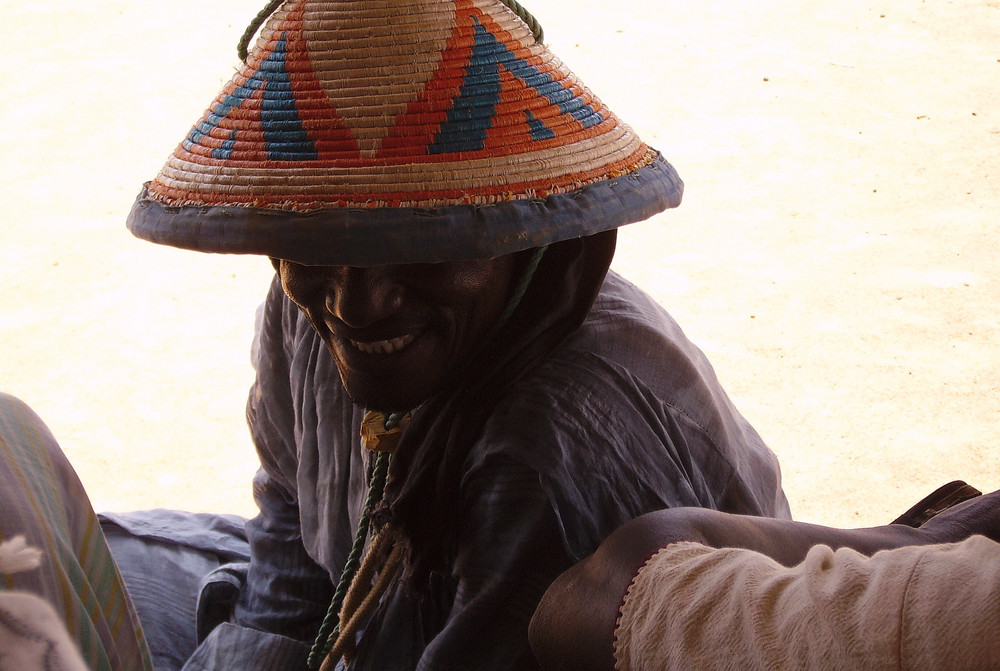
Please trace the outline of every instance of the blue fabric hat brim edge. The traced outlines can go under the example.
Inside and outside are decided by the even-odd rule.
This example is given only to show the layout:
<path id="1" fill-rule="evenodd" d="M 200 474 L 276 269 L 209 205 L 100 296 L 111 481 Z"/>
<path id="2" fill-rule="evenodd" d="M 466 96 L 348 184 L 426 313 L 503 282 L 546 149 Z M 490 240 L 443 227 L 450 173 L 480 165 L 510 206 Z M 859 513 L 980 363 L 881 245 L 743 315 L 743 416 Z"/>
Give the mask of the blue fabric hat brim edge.
<path id="1" fill-rule="evenodd" d="M 456 205 L 437 208 L 325 208 L 306 212 L 234 206 L 166 206 L 147 197 L 145 186 L 128 214 L 127 228 L 143 240 L 201 252 L 264 255 L 310 265 L 337 265 L 368 266 L 409 263 L 427 263 L 496 257 L 600 232 L 645 219 L 680 204 L 684 185 L 674 168 L 659 153 L 651 163 L 631 173 L 588 185 L 572 193 L 482 205 Z"/>

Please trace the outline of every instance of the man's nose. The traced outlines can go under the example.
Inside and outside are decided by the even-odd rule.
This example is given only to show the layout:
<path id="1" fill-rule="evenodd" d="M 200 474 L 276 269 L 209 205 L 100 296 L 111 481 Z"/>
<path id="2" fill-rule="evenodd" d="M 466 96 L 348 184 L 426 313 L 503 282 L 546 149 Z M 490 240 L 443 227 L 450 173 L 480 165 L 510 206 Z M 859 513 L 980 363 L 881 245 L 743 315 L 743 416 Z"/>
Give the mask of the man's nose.
<path id="1" fill-rule="evenodd" d="M 391 316 L 398 310 L 402 302 L 404 290 L 390 266 L 380 266 L 367 268 L 344 266 L 331 276 L 326 299 L 326 307 L 335 317 L 351 328 L 365 328 Z"/>

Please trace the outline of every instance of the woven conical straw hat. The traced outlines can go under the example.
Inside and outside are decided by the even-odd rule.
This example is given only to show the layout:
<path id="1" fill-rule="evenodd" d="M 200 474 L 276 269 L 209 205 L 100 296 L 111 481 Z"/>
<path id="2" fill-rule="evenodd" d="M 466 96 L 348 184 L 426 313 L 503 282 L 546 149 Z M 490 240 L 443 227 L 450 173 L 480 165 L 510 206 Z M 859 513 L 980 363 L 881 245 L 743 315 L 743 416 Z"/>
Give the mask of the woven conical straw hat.
<path id="1" fill-rule="evenodd" d="M 139 238 L 201 251 L 263 254 L 310 264 L 367 265 L 487 258 L 598 232 L 643 219 L 679 203 L 682 185 L 673 168 L 595 97 L 501 0 L 286 0 L 269 18 L 244 64 L 142 192 L 129 215 L 128 226 Z"/>

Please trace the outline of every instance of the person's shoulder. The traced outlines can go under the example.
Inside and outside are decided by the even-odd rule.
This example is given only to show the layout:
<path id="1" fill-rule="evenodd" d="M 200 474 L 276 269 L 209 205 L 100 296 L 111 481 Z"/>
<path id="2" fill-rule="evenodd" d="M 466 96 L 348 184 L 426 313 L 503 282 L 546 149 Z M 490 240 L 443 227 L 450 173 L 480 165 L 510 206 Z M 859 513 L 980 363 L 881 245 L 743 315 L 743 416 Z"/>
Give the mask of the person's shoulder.
<path id="1" fill-rule="evenodd" d="M 713 442 L 728 444 L 728 434 L 744 438 L 745 422 L 733 406 L 721 384 L 711 363 L 699 347 L 689 339 L 674 319 L 650 295 L 619 275 L 610 272 L 591 314 L 582 326 L 564 345 L 563 350 L 574 350 L 592 355 L 591 362 L 598 360 L 623 372 L 620 377 L 634 380 L 646 395 L 654 397 L 673 414 L 684 417 L 710 435 Z"/>
<path id="2" fill-rule="evenodd" d="M 496 406 L 484 429 L 484 438 L 479 444 L 479 449 L 489 453 L 504 453 L 530 463 L 540 471 L 559 470 L 566 467 L 565 460 L 579 464 L 595 464 L 611 452 L 633 453 L 633 457 L 641 460 L 661 455 L 669 441 L 666 428 L 676 423 L 667 416 L 672 413 L 640 380 L 625 368 L 592 352 L 569 348 L 559 348 L 548 355 L 535 367 L 519 378 Z M 639 452 L 649 453 L 640 459 Z"/>
<path id="3" fill-rule="evenodd" d="M 665 309 L 647 292 L 618 273 L 609 270 L 587 321 L 605 321 L 611 319 L 624 319 L 657 324 L 673 321 Z"/>
<path id="4" fill-rule="evenodd" d="M 583 348 L 561 347 L 552 351 L 516 381 L 506 400 L 506 406 L 515 409 L 539 411 L 549 415 L 567 414 L 599 418 L 598 414 L 618 404 L 632 405 L 649 395 L 641 381 L 627 368 L 598 352 Z"/>
<path id="5" fill-rule="evenodd" d="M 564 347 L 591 352 L 638 372 L 647 367 L 674 366 L 694 362 L 703 363 L 704 355 L 687 337 L 680 326 L 665 309 L 649 294 L 617 273 L 609 272 L 595 303 L 581 327 L 567 341 Z"/>

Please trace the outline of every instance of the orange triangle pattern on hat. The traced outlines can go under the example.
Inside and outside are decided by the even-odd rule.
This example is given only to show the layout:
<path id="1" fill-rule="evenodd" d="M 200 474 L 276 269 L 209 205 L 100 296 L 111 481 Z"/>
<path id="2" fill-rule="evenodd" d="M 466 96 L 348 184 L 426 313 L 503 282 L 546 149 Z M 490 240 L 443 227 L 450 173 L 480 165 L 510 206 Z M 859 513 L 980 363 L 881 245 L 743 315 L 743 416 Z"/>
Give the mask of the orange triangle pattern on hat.
<path id="1" fill-rule="evenodd" d="M 499 0 L 286 0 L 270 18 L 246 62 L 144 190 L 130 216 L 129 227 L 142 238 L 207 251 L 260 253 L 309 262 L 363 265 L 492 256 L 614 227 L 678 204 L 682 186 L 673 169 L 591 93 L 543 44 L 536 42 L 529 27 Z M 587 195 L 568 218 L 602 216 L 599 223 L 566 226 L 563 198 Z M 627 176 L 633 183 L 616 189 L 614 184 Z M 594 211 L 593 198 L 604 203 Z M 496 205 L 498 212 L 479 212 Z"/>

